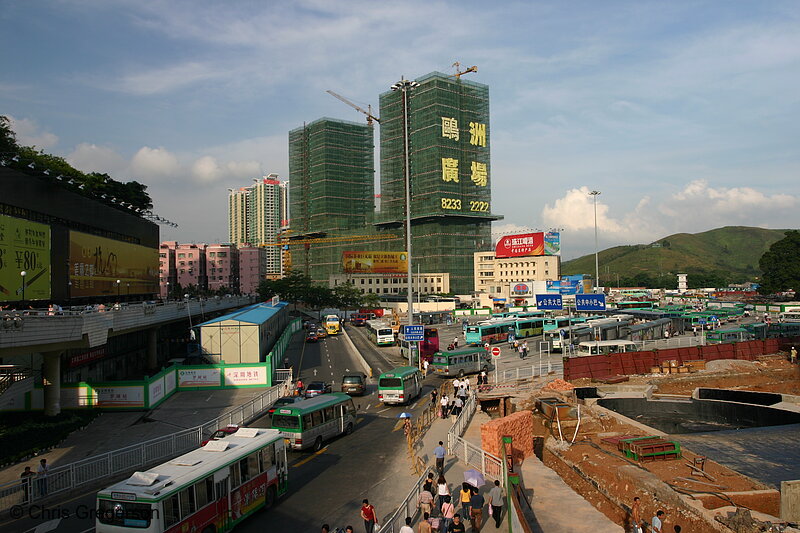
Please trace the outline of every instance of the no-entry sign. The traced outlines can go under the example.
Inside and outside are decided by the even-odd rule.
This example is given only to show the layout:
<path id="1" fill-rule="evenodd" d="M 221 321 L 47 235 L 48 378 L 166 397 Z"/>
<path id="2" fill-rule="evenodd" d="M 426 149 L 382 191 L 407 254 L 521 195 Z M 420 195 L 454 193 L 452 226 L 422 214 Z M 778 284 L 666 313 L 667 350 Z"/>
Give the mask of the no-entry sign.
<path id="1" fill-rule="evenodd" d="M 491 350 L 491 354 L 495 357 L 499 357 L 501 354 L 501 349 L 498 347 L 493 347 Z"/>

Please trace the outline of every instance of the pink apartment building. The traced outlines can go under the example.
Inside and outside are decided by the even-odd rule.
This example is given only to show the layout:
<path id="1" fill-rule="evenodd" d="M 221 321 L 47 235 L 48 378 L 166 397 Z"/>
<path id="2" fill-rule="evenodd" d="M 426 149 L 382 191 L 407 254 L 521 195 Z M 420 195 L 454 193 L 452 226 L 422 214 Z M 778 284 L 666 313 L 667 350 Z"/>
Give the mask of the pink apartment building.
<path id="1" fill-rule="evenodd" d="M 239 255 L 236 246 L 232 244 L 213 244 L 206 247 L 206 259 L 207 263 L 206 268 L 208 279 L 208 290 L 215 291 L 221 288 L 226 288 L 233 292 L 239 291 Z"/>
<path id="2" fill-rule="evenodd" d="M 241 246 L 238 248 L 239 256 L 239 274 L 240 292 L 243 294 L 252 294 L 256 293 L 259 283 L 264 280 L 267 272 L 267 252 L 264 247 L 246 246 Z"/>
<path id="3" fill-rule="evenodd" d="M 191 285 L 203 290 L 215 291 L 223 288 L 232 293 L 254 294 L 261 280 L 265 279 L 267 268 L 267 256 L 265 248 L 243 245 L 238 248 L 231 244 L 179 244 L 175 241 L 165 241 L 160 244 L 160 293 L 162 298 L 166 298 L 168 294 L 173 298 L 179 298 L 184 295 L 174 293 L 174 287 L 179 285 L 184 289 Z"/>

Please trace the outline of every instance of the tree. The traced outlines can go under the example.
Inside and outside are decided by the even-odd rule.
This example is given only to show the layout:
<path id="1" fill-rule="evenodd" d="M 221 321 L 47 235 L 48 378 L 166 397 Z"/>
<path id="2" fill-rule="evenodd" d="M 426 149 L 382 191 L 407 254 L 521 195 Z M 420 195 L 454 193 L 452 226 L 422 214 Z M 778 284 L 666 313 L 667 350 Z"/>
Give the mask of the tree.
<path id="1" fill-rule="evenodd" d="M 18 147 L 15 134 L 10 125 L 10 121 L 6 116 L 0 115 L 0 154 L 5 153 L 14 153 L 18 151 Z"/>
<path id="2" fill-rule="evenodd" d="M 786 232 L 784 238 L 774 243 L 767 252 L 765 252 L 759 261 L 759 266 L 763 273 L 759 290 L 760 294 L 771 294 L 786 291 L 791 289 L 800 290 L 800 231 L 791 230 Z"/>
<path id="3" fill-rule="evenodd" d="M 333 294 L 335 301 L 335 306 L 346 311 L 360 306 L 364 295 L 351 282 L 336 286 L 333 290 Z"/>

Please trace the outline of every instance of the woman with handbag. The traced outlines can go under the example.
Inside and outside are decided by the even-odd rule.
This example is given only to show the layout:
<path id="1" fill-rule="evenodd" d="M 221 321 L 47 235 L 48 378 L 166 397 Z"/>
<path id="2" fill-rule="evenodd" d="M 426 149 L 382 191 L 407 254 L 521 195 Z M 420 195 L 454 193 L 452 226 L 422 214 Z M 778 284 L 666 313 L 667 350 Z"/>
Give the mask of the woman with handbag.
<path id="1" fill-rule="evenodd" d="M 449 526 L 452 522 L 453 518 L 455 514 L 455 507 L 452 502 L 448 500 L 442 505 L 441 512 L 441 518 L 439 528 L 439 533 L 447 533 Z"/>

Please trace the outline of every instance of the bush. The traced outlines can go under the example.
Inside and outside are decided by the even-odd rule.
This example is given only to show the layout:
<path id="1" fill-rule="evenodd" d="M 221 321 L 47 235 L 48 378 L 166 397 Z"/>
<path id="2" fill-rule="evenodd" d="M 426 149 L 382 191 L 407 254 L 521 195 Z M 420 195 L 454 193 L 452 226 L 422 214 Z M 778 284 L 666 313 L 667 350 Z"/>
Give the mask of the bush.
<path id="1" fill-rule="evenodd" d="M 0 449 L 0 464 L 12 463 L 56 445 L 63 440 L 72 432 L 85 426 L 95 418 L 98 413 L 93 411 L 77 411 L 75 412 L 63 412 L 55 417 L 47 417 L 42 413 L 6 413 L 0 416 L 0 440 L 5 443 Z"/>

